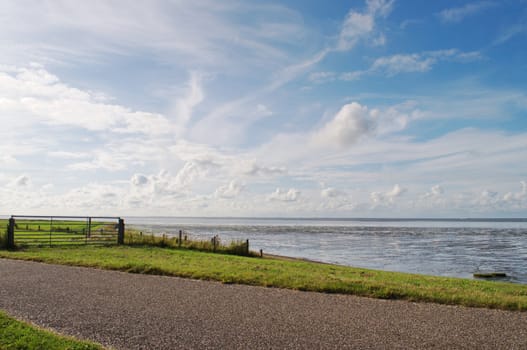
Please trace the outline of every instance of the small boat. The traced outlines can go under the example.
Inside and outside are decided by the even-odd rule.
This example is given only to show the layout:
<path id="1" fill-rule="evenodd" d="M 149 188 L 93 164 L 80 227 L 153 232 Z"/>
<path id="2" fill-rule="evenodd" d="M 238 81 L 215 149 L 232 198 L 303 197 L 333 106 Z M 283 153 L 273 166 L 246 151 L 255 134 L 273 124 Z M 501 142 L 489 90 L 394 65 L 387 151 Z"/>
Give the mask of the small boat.
<path id="1" fill-rule="evenodd" d="M 472 275 L 476 278 L 502 278 L 507 277 L 507 274 L 503 272 L 476 272 Z"/>

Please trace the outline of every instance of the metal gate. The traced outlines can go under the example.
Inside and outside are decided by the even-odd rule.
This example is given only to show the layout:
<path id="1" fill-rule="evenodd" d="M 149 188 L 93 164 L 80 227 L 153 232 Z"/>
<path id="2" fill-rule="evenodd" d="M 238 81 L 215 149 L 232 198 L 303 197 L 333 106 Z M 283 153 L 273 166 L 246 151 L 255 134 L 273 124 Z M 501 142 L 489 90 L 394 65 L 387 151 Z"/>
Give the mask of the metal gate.
<path id="1" fill-rule="evenodd" d="M 95 245 L 122 244 L 124 241 L 124 220 L 118 217 L 85 217 L 63 216 L 21 216 L 11 216 L 8 226 L 7 243 L 8 248 L 31 246 L 60 246 L 83 245 L 90 244 Z"/>

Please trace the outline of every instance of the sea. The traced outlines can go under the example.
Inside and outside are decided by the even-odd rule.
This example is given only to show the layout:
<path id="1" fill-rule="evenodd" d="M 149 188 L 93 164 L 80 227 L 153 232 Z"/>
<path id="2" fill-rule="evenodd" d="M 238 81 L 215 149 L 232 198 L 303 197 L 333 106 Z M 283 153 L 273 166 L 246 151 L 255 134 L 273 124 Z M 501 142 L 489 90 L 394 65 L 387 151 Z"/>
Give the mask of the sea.
<path id="1" fill-rule="evenodd" d="M 181 230 L 188 236 L 197 239 L 210 239 L 217 234 L 222 242 L 249 240 L 251 250 L 271 254 L 302 258 L 323 262 L 365 268 L 440 276 L 446 276 L 472 279 L 475 272 L 502 272 L 508 276 L 498 280 L 527 284 L 527 219 L 359 219 L 259 218 L 134 217 L 125 218 L 126 224 L 148 234 L 174 236 Z"/>

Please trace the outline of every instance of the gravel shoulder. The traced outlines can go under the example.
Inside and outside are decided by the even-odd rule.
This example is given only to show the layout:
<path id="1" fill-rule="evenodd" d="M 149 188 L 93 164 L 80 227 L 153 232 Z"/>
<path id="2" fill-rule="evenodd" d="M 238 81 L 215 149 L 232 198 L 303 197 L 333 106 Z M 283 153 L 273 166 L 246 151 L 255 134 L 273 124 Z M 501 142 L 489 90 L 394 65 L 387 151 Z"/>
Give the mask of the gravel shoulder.
<path id="1" fill-rule="evenodd" d="M 527 313 L 364 298 L 344 295 L 312 293 L 269 288 L 224 284 L 171 277 L 130 274 L 119 272 L 0 259 L 0 308 L 16 317 L 62 333 L 98 342 L 116 349 L 355 349 L 523 349 L 527 348 Z"/>

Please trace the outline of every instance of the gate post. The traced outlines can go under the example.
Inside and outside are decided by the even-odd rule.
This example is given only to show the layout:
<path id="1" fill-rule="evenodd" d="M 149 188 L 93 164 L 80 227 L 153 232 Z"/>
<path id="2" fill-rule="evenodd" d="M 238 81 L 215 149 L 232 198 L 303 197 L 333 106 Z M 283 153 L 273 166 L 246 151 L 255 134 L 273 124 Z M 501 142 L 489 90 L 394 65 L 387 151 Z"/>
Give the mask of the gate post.
<path id="1" fill-rule="evenodd" d="M 125 230 L 124 219 L 119 218 L 118 229 L 118 239 L 117 243 L 120 244 L 124 244 L 124 234 Z"/>
<path id="2" fill-rule="evenodd" d="M 14 235 L 15 223 L 15 219 L 11 217 L 9 220 L 8 228 L 7 233 L 7 247 L 8 249 L 12 249 L 15 247 L 14 242 Z"/>

